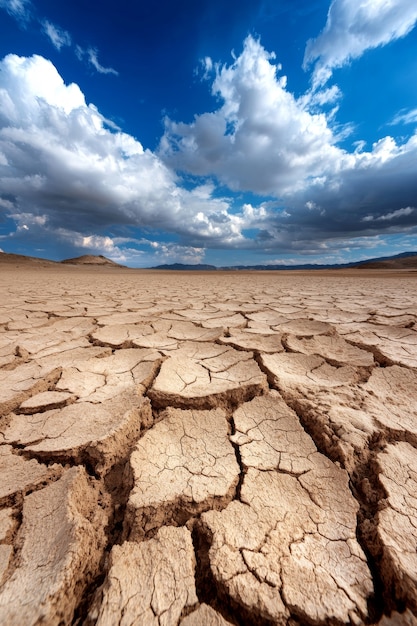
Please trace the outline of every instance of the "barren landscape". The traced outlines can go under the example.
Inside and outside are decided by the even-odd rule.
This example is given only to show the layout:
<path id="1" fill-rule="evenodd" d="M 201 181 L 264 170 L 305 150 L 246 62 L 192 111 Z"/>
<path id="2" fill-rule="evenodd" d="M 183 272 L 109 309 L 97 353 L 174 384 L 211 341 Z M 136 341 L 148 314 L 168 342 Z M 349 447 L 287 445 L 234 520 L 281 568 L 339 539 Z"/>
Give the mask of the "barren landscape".
<path id="1" fill-rule="evenodd" d="M 49 266 L 11 263 L 0 265 L 0 623 L 9 626 L 55 625 L 186 626 L 344 624 L 417 625 L 417 275 L 415 271 L 219 272 L 173 272 L 132 270 L 115 267 Z"/>

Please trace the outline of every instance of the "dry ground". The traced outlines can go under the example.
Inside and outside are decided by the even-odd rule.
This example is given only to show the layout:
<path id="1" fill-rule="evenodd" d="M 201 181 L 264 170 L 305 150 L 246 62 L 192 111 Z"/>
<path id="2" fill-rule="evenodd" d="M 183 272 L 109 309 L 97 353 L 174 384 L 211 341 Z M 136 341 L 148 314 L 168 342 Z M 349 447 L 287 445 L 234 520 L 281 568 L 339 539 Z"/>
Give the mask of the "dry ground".
<path id="1" fill-rule="evenodd" d="M 9 626 L 77 624 L 187 626 L 296 624 L 417 624 L 417 273 L 380 271 L 180 273 L 91 267 L 19 267 L 9 263 L 0 267 L 0 623 Z"/>

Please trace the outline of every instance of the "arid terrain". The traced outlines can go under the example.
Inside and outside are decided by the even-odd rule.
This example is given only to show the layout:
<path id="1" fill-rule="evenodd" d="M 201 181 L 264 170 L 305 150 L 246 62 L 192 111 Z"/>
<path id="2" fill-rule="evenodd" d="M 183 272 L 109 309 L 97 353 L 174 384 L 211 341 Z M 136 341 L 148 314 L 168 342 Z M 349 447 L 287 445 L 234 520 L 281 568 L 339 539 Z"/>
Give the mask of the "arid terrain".
<path id="1" fill-rule="evenodd" d="M 0 266 L 0 624 L 7 626 L 57 625 L 118 626 L 337 625 L 346 624 L 417 625 L 417 272 L 408 271 L 361 270 L 318 272 L 172 272 L 133 270 L 113 267 L 7 263 Z"/>

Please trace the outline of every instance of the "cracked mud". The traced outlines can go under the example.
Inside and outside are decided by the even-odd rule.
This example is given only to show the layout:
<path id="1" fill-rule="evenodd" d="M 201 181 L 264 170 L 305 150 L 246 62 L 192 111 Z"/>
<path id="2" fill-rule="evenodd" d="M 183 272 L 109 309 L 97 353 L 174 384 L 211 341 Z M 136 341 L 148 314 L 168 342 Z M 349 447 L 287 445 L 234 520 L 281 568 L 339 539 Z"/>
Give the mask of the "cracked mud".
<path id="1" fill-rule="evenodd" d="M 0 312 L 0 623 L 8 626 L 63 625 L 133 626 L 354 625 L 417 625 L 417 284 L 413 273 L 347 271 L 298 273 L 247 272 L 178 273 L 66 266 L 58 269 L 1 268 Z"/>

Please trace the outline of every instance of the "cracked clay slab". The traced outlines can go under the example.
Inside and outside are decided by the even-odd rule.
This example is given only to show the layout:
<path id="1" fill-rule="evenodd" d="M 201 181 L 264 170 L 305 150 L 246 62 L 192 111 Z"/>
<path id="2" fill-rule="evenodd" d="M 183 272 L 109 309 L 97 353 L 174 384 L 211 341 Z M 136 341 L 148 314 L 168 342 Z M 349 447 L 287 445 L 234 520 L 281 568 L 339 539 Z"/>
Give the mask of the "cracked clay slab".
<path id="1" fill-rule="evenodd" d="M 367 613 L 367 601 L 373 590 L 372 580 L 365 556 L 356 538 L 356 530 L 358 505 L 349 490 L 347 474 L 317 451 L 311 439 L 302 429 L 294 412 L 285 408 L 277 393 L 248 402 L 235 412 L 236 433 L 232 438 L 240 447 L 243 464 L 249 467 L 242 485 L 240 501 L 234 501 L 221 512 L 212 511 L 202 514 L 202 529 L 211 545 L 209 552 L 210 566 L 220 594 L 229 595 L 241 614 L 276 624 L 286 624 L 291 613 L 304 623 L 360 623 Z M 275 413 L 278 425 L 270 424 Z M 278 466 L 278 471 L 264 468 Z"/>
<path id="2" fill-rule="evenodd" d="M 194 582 L 195 559 L 190 532 L 185 528 L 176 528 L 167 526 L 160 529 L 154 539 L 140 543 L 125 542 L 121 545 L 115 545 L 111 550 L 109 572 L 102 588 L 98 603 L 98 609 L 91 610 L 90 619 L 97 626 L 113 626 L 117 624 L 124 626 L 177 626 L 181 615 L 185 609 L 192 608 L 198 601 Z"/>
<path id="3" fill-rule="evenodd" d="M 223 618 L 223 616 L 208 605 L 203 603 L 194 611 L 183 619 L 180 622 L 179 626 L 231 626 L 230 622 Z"/>
<path id="4" fill-rule="evenodd" d="M 233 417 L 235 428 L 235 434 L 231 437 L 231 441 L 239 446 L 240 454 L 244 468 L 252 467 L 262 470 L 268 470 L 277 469 L 295 474 L 301 474 L 313 469 L 317 450 L 311 438 L 307 436 L 294 412 L 288 406 L 278 392 L 272 391 L 268 394 L 255 398 L 251 401 L 243 404 L 234 412 Z"/>
<path id="5" fill-rule="evenodd" d="M 229 345 L 239 350 L 247 350 L 255 352 L 274 353 L 282 352 L 284 349 L 281 343 L 281 335 L 277 333 L 265 335 L 259 334 L 245 330 L 237 331 L 235 330 L 230 333 L 230 336 L 220 338 L 218 342 L 224 345 Z"/>
<path id="6" fill-rule="evenodd" d="M 35 395 L 22 402 L 19 408 L 19 413 L 32 414 L 48 410 L 61 408 L 75 401 L 77 397 L 72 394 L 66 392 L 50 391 L 46 391 Z"/>
<path id="7" fill-rule="evenodd" d="M 75 367 L 65 369 L 56 387 L 59 390 L 64 390 L 74 394 L 84 401 L 95 403 L 102 403 L 130 389 L 135 389 L 139 392 L 143 392 L 156 374 L 162 358 L 158 351 L 146 349 L 121 349 L 110 355 L 99 358 L 93 358 L 80 363 Z"/>
<path id="8" fill-rule="evenodd" d="M 268 373 L 268 377 L 272 383 L 280 389 L 285 389 L 289 387 L 292 389 L 313 389 L 316 391 L 322 388 L 327 389 L 344 386 L 358 382 L 359 377 L 355 368 L 348 365 L 337 367 L 327 363 L 325 359 L 318 355 L 306 355 L 298 353 L 283 353 L 281 354 L 265 354 L 261 355 L 261 361 L 263 366 Z"/>
<path id="9" fill-rule="evenodd" d="M 352 343 L 356 345 L 372 351 L 380 362 L 391 365 L 394 364 L 406 366 L 413 368 L 417 368 L 417 332 L 411 329 L 391 326 L 383 326 L 378 324 L 364 323 L 362 324 L 354 323 L 345 327 L 342 335 Z"/>
<path id="10" fill-rule="evenodd" d="M 172 409 L 165 410 L 160 421 L 140 439 L 130 459 L 134 483 L 127 507 L 127 522 L 130 529 L 130 538 L 142 538 L 165 523 L 182 524 L 191 516 L 208 509 L 224 506 L 232 499 L 239 477 L 239 468 L 233 447 L 228 439 L 228 425 L 225 413 L 220 409 L 208 411 Z"/>
<path id="11" fill-rule="evenodd" d="M 62 467 L 56 464 L 47 466 L 34 459 L 28 459 L 15 452 L 11 446 L 7 445 L 0 445 L 0 504 L 4 505 L 18 498 L 19 499 L 25 494 L 36 489 L 41 485 L 59 477 L 62 471 Z"/>
<path id="12" fill-rule="evenodd" d="M 417 450 L 407 443 L 403 442 L 387 445 L 385 450 L 378 455 L 378 463 L 380 470 L 379 479 L 387 494 L 387 505 L 378 515 L 378 524 L 377 528 L 378 540 L 383 554 L 381 573 L 388 587 L 395 586 L 398 596 L 403 598 L 411 609 L 417 614 L 417 464 Z"/>
<path id="13" fill-rule="evenodd" d="M 149 400 L 131 392 L 127 392 L 98 405 L 86 402 L 72 404 L 60 409 L 29 415 L 16 415 L 12 417 L 9 427 L 4 431 L 5 442 L 24 447 L 25 451 L 39 458 L 61 460 L 71 460 L 77 463 L 89 462 L 99 474 L 104 474 L 115 464 L 122 460 L 138 438 L 142 425 L 147 425 L 153 420 Z"/>
<path id="14" fill-rule="evenodd" d="M 350 472 L 354 471 L 357 462 L 364 462 L 370 455 L 370 444 L 374 436 L 387 437 L 388 433 L 406 439 L 415 445 L 417 441 L 417 403 L 415 391 L 417 387 L 417 371 L 400 366 L 374 367 L 367 381 L 356 385 L 333 385 L 330 389 L 325 387 L 325 379 L 318 388 L 315 380 L 303 373 L 300 366 L 302 355 L 287 355 L 291 360 L 282 359 L 279 368 L 277 358 L 271 368 L 276 374 L 273 380 L 284 396 L 287 402 L 303 415 L 303 420 L 315 438 L 331 457 L 339 459 Z M 309 357 L 310 363 L 318 362 L 319 357 Z"/>
<path id="15" fill-rule="evenodd" d="M 372 367 L 374 364 L 374 359 L 371 353 L 351 345 L 341 337 L 324 335 L 315 336 L 311 338 L 305 337 L 301 338 L 293 335 L 288 335 L 286 339 L 286 347 L 292 352 L 296 352 L 309 355 L 314 354 L 321 356 L 333 365 L 350 365 L 366 367 Z"/>
<path id="16" fill-rule="evenodd" d="M 106 541 L 104 532 L 107 516 L 98 504 L 98 492 L 91 484 L 84 469 L 78 466 L 69 470 L 57 481 L 25 498 L 23 509 L 23 522 L 18 532 L 15 545 L 18 549 L 14 570 L 0 589 L 0 623 L 10 626 L 34 626 L 40 624 L 55 626 L 71 623 L 75 609 L 80 600 L 87 585 L 97 573 Z"/>
<path id="17" fill-rule="evenodd" d="M 375 369 L 366 383 L 361 386 L 367 394 L 365 405 L 367 409 L 382 426 L 405 434 L 406 438 L 417 445 L 417 396 L 416 392 L 417 386 L 417 370 L 394 365 L 389 367 Z"/>
<path id="18" fill-rule="evenodd" d="M 45 371 L 45 368 L 34 362 L 30 362 L 19 366 L 17 369 L 10 371 L 4 370 L 0 370 L 0 416 L 5 415 L 9 412 L 15 409 L 24 401 L 28 399 L 31 395 L 48 390 L 51 384 L 55 383 L 59 379 L 60 372 L 58 368 L 50 368 L 50 371 Z"/>
<path id="19" fill-rule="evenodd" d="M 161 369 L 149 392 L 149 396 L 156 407 L 174 406 L 185 408 L 198 408 L 203 409 L 213 408 L 228 402 L 241 402 L 261 393 L 267 389 L 266 376 L 262 373 L 250 352 L 239 351 L 232 348 L 211 343 L 198 343 L 190 342 L 177 350 L 162 363 Z"/>

